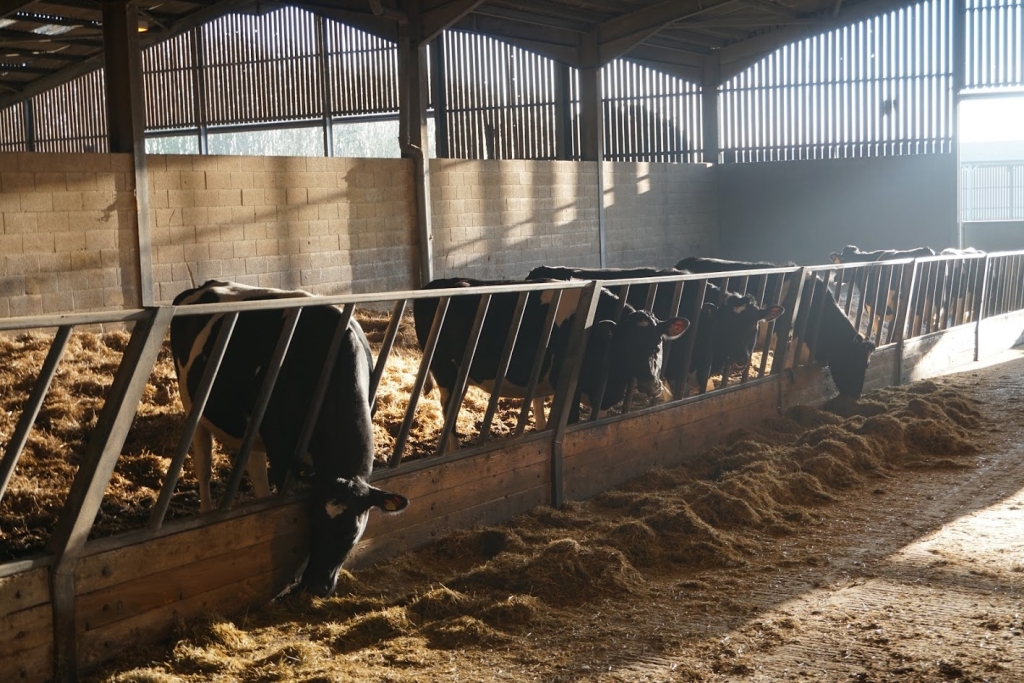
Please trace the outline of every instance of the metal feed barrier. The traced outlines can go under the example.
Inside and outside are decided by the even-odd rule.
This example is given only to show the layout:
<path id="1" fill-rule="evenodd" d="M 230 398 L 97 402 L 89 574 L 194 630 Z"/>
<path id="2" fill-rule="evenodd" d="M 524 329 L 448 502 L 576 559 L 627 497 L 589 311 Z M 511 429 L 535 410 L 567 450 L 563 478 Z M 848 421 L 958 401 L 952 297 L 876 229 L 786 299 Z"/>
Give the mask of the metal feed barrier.
<path id="1" fill-rule="evenodd" d="M 232 303 L 157 307 L 139 310 L 0 319 L 0 334 L 56 328 L 47 353 L 0 460 L 0 506 L 3 501 L 75 328 L 103 325 L 131 326 L 131 334 L 63 507 L 50 530 L 44 552 L 0 565 L 0 580 L 46 566 L 53 614 L 54 670 L 63 678 L 74 678 L 76 625 L 75 567 L 92 545 L 112 539 L 89 539 L 108 485 L 174 317 L 217 314 L 226 316 L 192 405 L 186 416 L 146 527 L 117 536 L 135 544 L 185 528 L 195 528 L 302 498 L 300 493 L 237 504 L 243 471 L 297 322 L 308 306 L 335 305 L 344 310 L 331 345 L 335 350 L 348 322 L 359 306 L 391 310 L 371 375 L 371 396 L 378 393 L 410 301 L 426 298 L 439 300 L 393 447 L 388 454 L 379 454 L 375 479 L 464 458 L 532 439 L 547 439 L 551 445 L 551 503 L 562 504 L 561 442 L 567 431 L 586 427 L 567 423 L 581 367 L 585 336 L 594 323 L 598 298 L 596 281 L 573 281 Z M 810 364 L 798 351 L 805 342 L 812 359 L 827 291 L 858 331 L 881 348 L 972 324 L 978 331 L 981 321 L 1024 309 L 1024 251 L 859 264 L 797 267 L 605 281 L 598 283 L 626 299 L 632 288 L 647 287 L 646 307 L 654 306 L 659 291 L 669 287 L 672 310 L 678 309 L 684 294 L 696 290 L 697 311 L 706 303 L 709 282 L 728 283 L 728 291 L 752 295 L 761 306 L 783 303 L 785 315 L 761 326 L 753 358 L 742 369 L 722 374 L 711 396 Z M 189 447 L 239 315 L 254 310 L 283 310 L 286 319 L 239 452 L 235 455 L 218 511 L 165 523 Z M 480 297 L 453 394 L 430 452 L 409 453 L 409 441 L 429 367 L 453 297 Z M 514 318 L 499 361 L 500 370 L 476 434 L 457 451 L 446 451 L 448 436 L 454 432 L 469 384 L 468 372 L 494 295 L 517 294 Z M 533 352 L 530 379 L 510 437 L 498 439 L 492 434 L 503 378 L 519 340 L 519 327 L 530 295 L 549 291 L 553 302 Z M 529 432 L 529 410 L 555 320 L 554 312 L 563 296 L 577 298 L 567 361 L 551 401 L 551 416 L 544 430 Z M 331 368 L 325 368 L 323 379 L 315 389 L 295 452 L 305 452 L 323 400 Z M 592 409 L 585 422 L 608 422 L 663 409 L 661 405 L 641 405 L 631 388 L 617 414 L 602 416 Z M 665 359 L 682 353 L 685 367 L 690 367 L 701 318 L 691 319 L 691 329 L 675 342 L 666 344 Z M 671 405 L 702 401 L 704 387 L 692 387 L 686 378 Z M 719 288 L 719 300 L 707 302 L 722 305 L 725 288 Z"/>

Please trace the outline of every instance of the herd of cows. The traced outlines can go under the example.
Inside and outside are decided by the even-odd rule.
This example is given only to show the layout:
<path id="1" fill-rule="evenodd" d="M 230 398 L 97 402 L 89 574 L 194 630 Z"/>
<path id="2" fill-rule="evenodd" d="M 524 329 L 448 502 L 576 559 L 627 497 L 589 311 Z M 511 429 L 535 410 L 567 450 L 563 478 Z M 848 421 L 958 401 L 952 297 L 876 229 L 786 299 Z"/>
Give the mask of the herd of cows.
<path id="1" fill-rule="evenodd" d="M 212 438 L 235 450 L 243 443 L 251 416 L 263 415 L 247 466 L 256 495 L 268 495 L 272 483 L 281 491 L 288 477 L 311 463 L 310 557 L 298 586 L 321 597 L 333 593 L 341 565 L 362 534 L 371 508 L 397 513 L 409 503 L 404 497 L 369 485 L 374 456 L 370 378 L 374 367 L 369 344 L 357 321 L 334 306 L 307 306 L 297 318 L 281 309 L 250 311 L 239 316 L 226 348 L 216 348 L 227 315 L 176 315 L 171 326 L 171 347 L 183 404 L 187 412 L 202 387 L 208 364 L 217 371 L 193 440 L 193 460 L 204 512 L 213 508 L 210 490 Z M 598 287 L 593 326 L 584 338 L 577 384 L 568 420 L 578 420 L 581 403 L 599 411 L 621 403 L 632 386 L 651 397 L 671 398 L 693 377 L 701 392 L 711 376 L 749 365 L 762 321 L 777 321 L 798 300 L 792 278 L 779 271 L 763 277 L 762 299 L 744 291 L 731 291 L 728 276 L 684 287 L 637 284 L 617 295 L 607 288 Z M 553 395 L 576 349 L 569 347 L 581 289 L 531 291 L 524 301 L 516 291 L 489 295 L 485 317 L 479 317 L 481 294 L 458 295 L 459 288 L 512 283 L 451 277 L 427 284 L 439 297 L 415 299 L 413 306 L 416 336 L 422 350 L 432 341 L 430 374 L 440 389 L 442 405 L 461 395 L 460 380 L 507 397 L 531 398 L 537 427 L 545 427 L 543 399 Z M 781 341 L 791 329 L 816 331 L 809 350 L 818 364 L 828 367 L 840 393 L 855 398 L 861 395 L 869 357 L 876 344 L 860 334 L 819 275 L 805 281 L 801 304 L 791 327 L 776 326 L 774 333 Z M 544 266 L 529 273 L 528 282 L 553 284 L 572 279 L 610 280 L 781 268 L 777 264 L 690 257 L 670 269 L 581 269 Z M 304 297 L 306 292 L 257 288 L 229 282 L 210 281 L 176 296 L 175 306 Z M 835 263 L 866 262 L 935 254 L 932 250 L 865 252 L 850 246 L 831 256 Z M 293 332 L 278 374 L 264 388 L 280 336 L 289 324 Z M 324 397 L 310 435 L 302 434 L 314 395 Z M 664 341 L 688 339 L 687 353 L 665 353 Z M 465 352 L 472 339 L 479 339 L 471 356 Z"/>

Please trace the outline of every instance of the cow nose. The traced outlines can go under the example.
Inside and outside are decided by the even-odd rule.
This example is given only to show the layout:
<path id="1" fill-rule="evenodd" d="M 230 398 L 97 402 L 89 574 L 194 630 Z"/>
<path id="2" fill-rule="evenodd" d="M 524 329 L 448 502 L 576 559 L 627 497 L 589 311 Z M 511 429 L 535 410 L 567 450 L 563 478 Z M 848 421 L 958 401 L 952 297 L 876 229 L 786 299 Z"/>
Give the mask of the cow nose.
<path id="1" fill-rule="evenodd" d="M 672 401 L 674 397 L 671 391 L 663 382 L 662 386 L 660 398 L 660 402 L 665 403 Z"/>
<path id="2" fill-rule="evenodd" d="M 302 586 L 303 590 L 321 598 L 327 598 L 334 592 L 337 584 L 337 575 L 335 574 L 319 579 L 312 579 L 304 581 Z"/>

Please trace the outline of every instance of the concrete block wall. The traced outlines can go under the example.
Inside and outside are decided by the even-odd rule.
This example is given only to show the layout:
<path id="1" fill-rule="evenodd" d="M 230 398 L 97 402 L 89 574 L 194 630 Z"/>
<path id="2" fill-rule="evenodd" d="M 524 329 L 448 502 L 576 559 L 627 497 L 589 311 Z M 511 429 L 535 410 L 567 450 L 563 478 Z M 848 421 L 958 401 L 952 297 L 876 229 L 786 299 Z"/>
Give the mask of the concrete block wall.
<path id="1" fill-rule="evenodd" d="M 595 267 L 599 266 L 597 163 L 561 161 L 433 159 L 430 164 L 435 278 L 463 276 L 485 279 L 522 279 L 533 267 L 544 264 L 560 264 Z"/>
<path id="2" fill-rule="evenodd" d="M 167 302 L 184 289 L 211 278 L 229 279 L 257 286 L 304 289 L 321 295 L 409 289 L 418 285 L 416 234 L 411 162 L 400 159 L 348 159 L 344 158 L 154 155 L 149 157 L 154 281 L 156 302 Z"/>
<path id="3" fill-rule="evenodd" d="M 671 267 L 685 256 L 713 254 L 718 248 L 718 189 L 716 168 L 704 164 L 624 163 L 605 162 L 604 171 L 605 187 L 604 196 L 607 266 L 612 267 Z"/>
<path id="4" fill-rule="evenodd" d="M 123 154 L 80 154 L 0 153 L 0 317 L 136 307 L 139 303 L 133 157 Z"/>

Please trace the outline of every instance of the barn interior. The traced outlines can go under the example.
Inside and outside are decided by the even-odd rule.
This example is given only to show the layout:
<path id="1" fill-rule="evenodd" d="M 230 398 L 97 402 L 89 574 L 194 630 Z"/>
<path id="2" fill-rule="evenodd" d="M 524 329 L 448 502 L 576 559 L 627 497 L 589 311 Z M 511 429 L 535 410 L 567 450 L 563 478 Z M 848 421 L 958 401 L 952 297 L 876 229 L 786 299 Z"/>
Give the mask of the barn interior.
<path id="1" fill-rule="evenodd" d="M 876 343 L 864 391 L 924 380 L 979 359 L 1000 358 L 1021 339 L 1024 284 L 1024 150 L 994 128 L 969 139 L 962 122 L 971 106 L 1006 106 L 1011 124 L 1024 84 L 1022 0 L 680 0 L 333 0 L 329 2 L 0 0 L 0 351 L 12 390 L 1 421 L 0 512 L 62 514 L 55 527 L 7 529 L 0 575 L 0 611 L 11 625 L 0 643 L 0 680 L 70 680 L 123 654 L 127 644 L 165 639 L 179 620 L 264 602 L 277 593 L 304 553 L 301 496 L 260 502 L 246 488 L 232 509 L 196 516 L 194 480 L 166 483 L 188 447 L 164 338 L 175 294 L 209 278 L 312 292 L 356 308 L 382 372 L 378 463 L 382 478 L 431 510 L 431 518 L 407 515 L 390 527 L 374 518 L 354 558 L 358 567 L 413 549 L 440 532 L 503 521 L 537 505 L 569 506 L 540 521 L 571 528 L 579 503 L 653 468 L 677 466 L 715 446 L 725 432 L 783 414 L 827 422 L 856 446 L 872 410 L 904 413 L 909 453 L 879 454 L 879 479 L 898 469 L 942 470 L 950 487 L 969 440 L 988 427 L 942 384 L 873 395 L 841 419 L 819 410 L 836 392 L 828 374 L 808 360 L 784 369 L 768 332 L 743 372 L 717 376 L 711 390 L 661 406 L 640 403 L 569 426 L 555 396 L 548 430 L 527 426 L 518 405 L 466 391 L 467 409 L 450 417 L 429 397 L 418 398 L 433 423 L 410 430 L 425 366 L 403 313 L 421 284 L 439 277 L 522 279 L 534 266 L 670 267 L 689 255 L 776 262 L 785 278 L 820 277 L 853 326 Z M 459 594 L 427 588 L 415 599 L 399 596 L 407 575 L 377 577 L 395 591 L 387 605 L 370 590 L 339 607 L 299 604 L 321 623 L 319 635 L 340 651 L 372 629 L 408 634 L 407 614 L 456 615 L 427 641 L 506 643 L 481 625 L 536 619 L 536 595 L 476 605 L 493 620 L 473 621 Z M 827 266 L 829 254 L 851 243 L 865 249 L 975 247 L 991 253 L 867 266 Z M 799 466 L 833 482 L 819 502 L 867 476 L 852 449 L 828 445 L 839 466 L 803 449 Z M 60 495 L 26 481 L 31 453 L 81 457 L 87 466 L 60 471 Z M 529 535 L 490 530 L 457 537 L 445 553 L 469 556 Z M 598 593 L 635 590 L 633 570 L 603 565 Z M 620 553 L 663 570 L 662 560 L 624 542 L 645 529 L 633 521 L 617 530 Z M 925 458 L 933 420 L 963 418 L 938 454 Z M 245 675 L 268 678 L 273 667 L 314 654 L 291 644 Z M 562 540 L 544 551 L 559 571 L 588 551 Z M 237 662 L 217 668 L 196 645 L 180 672 L 236 672 Z M 801 510 L 770 510 L 756 536 L 782 530 Z M 511 561 L 495 582 L 521 571 L 551 590 L 561 579 Z M 776 281 L 751 273 L 741 285 L 769 304 Z M 460 453 L 446 452 L 440 437 L 455 426 L 470 435 Z M 350 611 L 377 620 L 344 632 L 329 623 Z M 764 539 L 746 539 L 716 557 L 725 566 Z M 916 540 L 915 527 L 890 534 L 887 552 Z M 727 440 L 729 464 L 761 449 Z M 242 637 L 215 624 L 193 642 Z M 703 483 L 686 492 L 721 516 Z M 824 566 L 823 553 L 796 548 L 808 568 Z M 642 653 L 621 680 L 648 673 Z M 706 587 L 694 578 L 671 588 L 703 594 Z M 655 470 L 649 485 L 708 472 L 665 475 Z M 597 507 L 614 511 L 625 497 L 609 493 Z M 1012 580 L 1020 564 L 998 567 L 998 580 Z M 507 441 L 485 443 L 491 420 Z M 56 392 L 74 408 L 61 412 L 49 403 Z M 754 661 L 717 671 L 743 676 Z M 220 474 L 242 473 L 224 455 Z M 936 674 L 955 679 L 956 667 L 946 662 Z M 936 517 L 955 520 L 953 502 Z M 911 551 L 916 568 L 930 550 Z M 807 585 L 786 586 L 794 600 Z M 870 548 L 868 522 L 858 541 Z"/>

